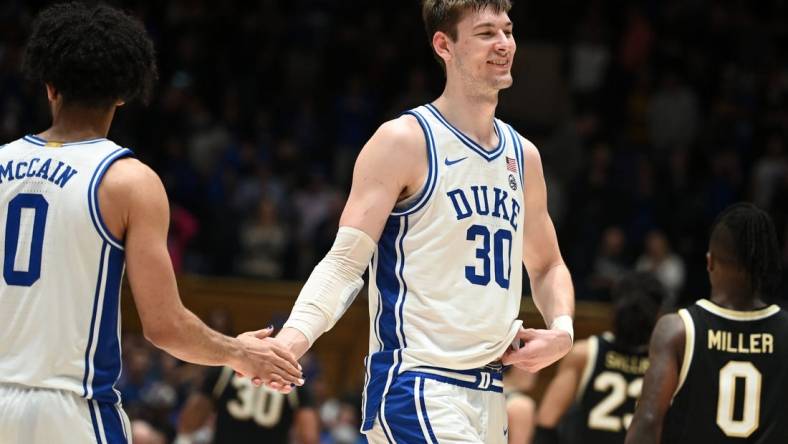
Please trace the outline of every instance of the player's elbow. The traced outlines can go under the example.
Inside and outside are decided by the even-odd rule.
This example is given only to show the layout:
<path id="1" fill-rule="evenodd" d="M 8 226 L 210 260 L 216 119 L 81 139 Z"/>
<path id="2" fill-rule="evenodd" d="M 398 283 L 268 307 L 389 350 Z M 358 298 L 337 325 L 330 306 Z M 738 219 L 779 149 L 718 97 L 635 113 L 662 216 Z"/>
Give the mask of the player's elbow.
<path id="1" fill-rule="evenodd" d="M 524 262 L 529 276 L 532 281 L 537 280 L 537 281 L 545 279 L 553 273 L 568 273 L 568 269 L 560 253 L 545 255 L 536 259 L 532 258 L 525 258 Z"/>
<path id="2" fill-rule="evenodd" d="M 192 331 L 196 318 L 193 314 L 180 304 L 174 305 L 163 305 L 153 309 L 139 310 L 143 333 L 144 337 L 150 342 L 157 347 L 164 350 L 169 351 L 183 342 L 188 340 L 188 331 Z"/>
<path id="3" fill-rule="evenodd" d="M 177 344 L 179 331 L 176 325 L 174 325 L 170 322 L 162 320 L 160 321 L 143 323 L 143 334 L 146 339 L 156 347 L 164 350 L 168 350 Z"/>
<path id="4" fill-rule="evenodd" d="M 143 326 L 143 334 L 146 339 L 147 340 L 154 345 L 159 348 L 166 348 L 165 345 L 171 342 L 171 337 L 172 333 L 163 328 L 156 326 Z"/>

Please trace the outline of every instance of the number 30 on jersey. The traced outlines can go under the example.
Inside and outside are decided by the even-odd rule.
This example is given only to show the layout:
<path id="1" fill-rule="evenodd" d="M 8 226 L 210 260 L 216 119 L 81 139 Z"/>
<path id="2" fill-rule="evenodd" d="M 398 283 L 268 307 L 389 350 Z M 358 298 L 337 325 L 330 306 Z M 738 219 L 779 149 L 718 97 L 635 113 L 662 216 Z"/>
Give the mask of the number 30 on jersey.
<path id="1" fill-rule="evenodd" d="M 476 265 L 465 266 L 465 278 L 474 285 L 487 286 L 490 282 L 493 269 L 495 282 L 503 289 L 508 289 L 510 284 L 511 268 L 512 232 L 506 229 L 498 229 L 492 235 L 487 226 L 475 224 L 468 228 L 466 237 L 468 241 L 476 242 Z"/>

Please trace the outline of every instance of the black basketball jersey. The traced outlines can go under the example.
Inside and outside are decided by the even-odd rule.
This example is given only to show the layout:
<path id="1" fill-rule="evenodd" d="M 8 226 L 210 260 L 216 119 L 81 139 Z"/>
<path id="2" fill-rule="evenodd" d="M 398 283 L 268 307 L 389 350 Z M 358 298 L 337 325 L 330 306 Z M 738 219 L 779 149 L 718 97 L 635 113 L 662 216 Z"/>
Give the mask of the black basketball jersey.
<path id="1" fill-rule="evenodd" d="M 590 336 L 589 341 L 589 349 L 587 362 L 578 389 L 575 403 L 564 416 L 558 426 L 559 441 L 563 444 L 608 444 L 623 443 L 635 409 L 636 402 L 641 392 L 643 378 L 649 362 L 646 345 L 640 350 L 626 350 L 616 345 L 614 336 L 608 332 L 600 336 Z"/>
<path id="2" fill-rule="evenodd" d="M 686 330 L 685 352 L 680 372 L 678 388 L 666 417 L 662 442 L 671 444 L 694 443 L 788 443 L 788 361 L 788 314 L 775 305 L 755 311 L 735 311 L 721 307 L 707 300 L 700 300 L 694 305 L 679 312 Z"/>
<path id="3" fill-rule="evenodd" d="M 221 367 L 210 371 L 203 385 L 203 392 L 213 399 L 217 412 L 216 428 L 213 442 L 217 444 L 236 443 L 289 443 L 289 434 L 294 418 L 295 413 L 299 408 L 312 407 L 312 401 L 306 390 L 299 388 L 286 395 L 280 393 L 263 386 L 257 387 L 253 385 L 250 379 L 237 376 L 231 368 Z"/>

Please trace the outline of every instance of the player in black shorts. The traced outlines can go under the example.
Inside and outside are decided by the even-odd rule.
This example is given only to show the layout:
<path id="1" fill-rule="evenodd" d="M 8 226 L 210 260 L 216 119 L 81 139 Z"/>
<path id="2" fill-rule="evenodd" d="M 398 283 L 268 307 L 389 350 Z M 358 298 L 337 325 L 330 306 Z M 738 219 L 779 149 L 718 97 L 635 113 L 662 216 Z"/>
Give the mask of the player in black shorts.
<path id="1" fill-rule="evenodd" d="M 646 375 L 642 396 L 625 443 L 632 444 L 669 443 L 753 443 L 757 444 L 788 443 L 788 415 L 784 404 L 788 394 L 788 312 L 765 302 L 777 292 L 781 270 L 781 260 L 774 225 L 767 214 L 751 204 L 736 204 L 722 213 L 713 226 L 707 258 L 707 269 L 711 284 L 711 297 L 661 319 L 656 326 L 650 345 L 651 365 Z"/>
<path id="2" fill-rule="evenodd" d="M 282 394 L 264 386 L 254 386 L 250 379 L 237 376 L 233 370 L 227 367 L 218 367 L 210 369 L 200 392 L 192 394 L 186 403 L 179 420 L 179 435 L 175 442 L 179 444 L 189 444 L 201 441 L 195 433 L 206 425 L 212 414 L 216 412 L 216 420 L 212 442 L 218 444 L 231 443 L 235 444 L 254 443 L 290 443 L 291 429 L 298 444 L 317 444 L 319 439 L 319 420 L 308 391 L 301 387 L 296 388 L 288 394 Z"/>
<path id="3" fill-rule="evenodd" d="M 665 289 L 653 276 L 643 273 L 634 273 L 624 277 L 614 290 L 613 299 L 615 309 L 614 332 L 608 332 L 577 342 L 573 349 L 561 363 L 558 372 L 547 389 L 537 415 L 537 427 L 534 444 L 606 444 L 623 443 L 639 395 L 645 371 L 648 366 L 647 347 L 650 334 L 659 315 L 665 296 Z"/>

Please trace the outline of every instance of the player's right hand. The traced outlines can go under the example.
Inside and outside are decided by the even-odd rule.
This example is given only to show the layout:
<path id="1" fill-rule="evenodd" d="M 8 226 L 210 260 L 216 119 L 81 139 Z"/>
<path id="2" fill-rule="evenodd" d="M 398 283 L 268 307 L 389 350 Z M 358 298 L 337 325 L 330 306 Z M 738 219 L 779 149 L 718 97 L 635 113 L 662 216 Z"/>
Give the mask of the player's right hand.
<path id="1" fill-rule="evenodd" d="M 300 366 L 291 352 L 273 338 L 268 337 L 273 333 L 273 327 L 260 330 L 242 333 L 237 338 L 241 343 L 244 354 L 244 358 L 234 367 L 235 371 L 244 376 L 252 378 L 256 385 L 265 384 L 285 393 L 290 392 L 292 385 L 303 385 L 304 381 Z"/>
<path id="2" fill-rule="evenodd" d="M 566 331 L 549 329 L 549 330 L 520 328 L 515 338 L 517 342 L 522 341 L 523 343 L 518 349 L 512 348 L 503 355 L 502 359 L 503 365 L 513 365 L 524 370 L 534 373 L 552 364 L 567 354 L 572 346 L 572 339 Z"/>

